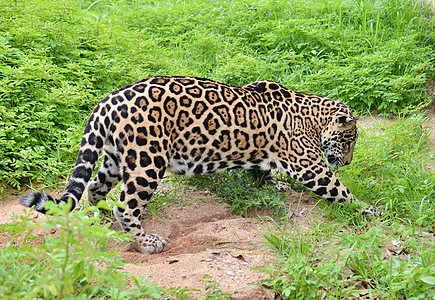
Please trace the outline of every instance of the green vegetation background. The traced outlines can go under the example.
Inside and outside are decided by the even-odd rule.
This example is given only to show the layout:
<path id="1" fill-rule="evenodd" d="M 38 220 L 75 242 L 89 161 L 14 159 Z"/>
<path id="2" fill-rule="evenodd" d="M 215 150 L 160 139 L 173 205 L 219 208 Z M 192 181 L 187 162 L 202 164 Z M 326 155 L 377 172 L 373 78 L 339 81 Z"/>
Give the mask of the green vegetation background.
<path id="1" fill-rule="evenodd" d="M 277 81 L 294 90 L 328 96 L 345 102 L 359 114 L 373 110 L 386 114 L 407 113 L 433 100 L 424 91 L 434 74 L 435 34 L 434 9 L 422 0 L 362 0 L 216 1 L 64 0 L 1 0 L 0 5 L 0 196 L 4 185 L 18 187 L 34 179 L 55 182 L 69 175 L 77 152 L 84 125 L 95 104 L 110 92 L 131 82 L 153 75 L 186 75 L 206 77 L 237 85 L 265 79 Z M 378 206 L 385 214 L 380 218 L 368 221 L 352 210 L 336 205 L 321 205 L 325 216 L 334 219 L 332 223 L 321 220 L 312 224 L 309 232 L 289 230 L 288 212 L 294 210 L 282 195 L 271 189 L 253 187 L 246 173 L 228 172 L 212 177 L 195 177 L 189 181 L 174 176 L 173 181 L 204 186 L 229 202 L 235 211 L 244 215 L 251 207 L 265 206 L 274 211 L 279 221 L 262 232 L 267 246 L 279 257 L 262 270 L 271 276 L 262 283 L 288 299 L 342 299 L 350 296 L 359 297 L 361 291 L 355 283 L 365 283 L 372 298 L 378 296 L 384 299 L 433 299 L 435 295 L 435 251 L 433 245 L 435 214 L 435 173 L 427 170 L 434 160 L 428 145 L 429 130 L 421 113 L 407 118 L 399 117 L 393 125 L 378 124 L 376 133 L 362 130 L 352 165 L 339 170 L 338 174 L 358 198 Z M 121 272 L 124 262 L 108 249 L 117 241 L 124 241 L 127 236 L 109 230 L 94 206 L 70 213 L 67 207 L 56 211 L 53 218 L 43 222 L 27 216 L 15 217 L 15 223 L 0 225 L 0 231 L 13 235 L 17 239 L 0 250 L 0 295 L 6 299 L 48 299 L 114 299 L 167 298 L 188 299 L 202 291 L 172 287 L 166 291 L 156 287 L 145 280 Z M 63 228 L 59 233 L 60 238 L 46 237 L 44 243 L 32 247 L 32 230 L 42 224 L 47 228 Z M 229 299 L 212 280 L 202 299 Z M 156 205 L 168 205 L 171 196 L 156 194 Z M 94 267 L 104 261 L 107 267 L 103 269 Z M 390 253 L 386 245 L 397 245 Z"/>
<path id="2" fill-rule="evenodd" d="M 94 105 L 108 93 L 133 81 L 156 75 L 186 75 L 206 77 L 237 85 L 265 79 L 279 82 L 291 89 L 304 92 L 328 96 L 343 101 L 359 113 L 374 110 L 383 113 L 396 113 L 426 101 L 425 86 L 434 71 L 434 50 L 435 30 L 433 12 L 428 7 L 409 0 L 361 0 L 222 1 L 142 1 L 104 0 L 98 1 L 2 0 L 0 4 L 0 182 L 18 188 L 26 179 L 53 180 L 67 176 L 75 158 L 84 124 Z"/>

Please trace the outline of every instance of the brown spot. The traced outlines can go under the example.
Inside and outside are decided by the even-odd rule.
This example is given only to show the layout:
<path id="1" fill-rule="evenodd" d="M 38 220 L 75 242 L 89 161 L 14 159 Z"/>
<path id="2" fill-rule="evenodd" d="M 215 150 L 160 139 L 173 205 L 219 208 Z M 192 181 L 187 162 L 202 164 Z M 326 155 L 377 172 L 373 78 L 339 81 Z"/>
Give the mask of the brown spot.
<path id="1" fill-rule="evenodd" d="M 304 153 L 303 149 L 301 148 L 299 144 L 296 140 L 292 139 L 291 144 L 291 146 L 290 144 L 292 150 L 298 155 L 303 155 Z"/>
<path id="2" fill-rule="evenodd" d="M 166 80 L 162 78 L 157 78 L 155 81 L 155 83 L 161 84 L 165 84 L 166 82 Z"/>
<path id="3" fill-rule="evenodd" d="M 199 115 L 203 114 L 204 110 L 205 110 L 205 106 L 201 103 L 197 103 L 196 108 L 195 106 L 194 114 Z"/>
<path id="4" fill-rule="evenodd" d="M 282 132 L 279 134 L 277 146 L 282 150 L 286 151 L 288 148 L 288 140 L 286 136 Z"/>
<path id="5" fill-rule="evenodd" d="M 141 108 L 146 106 L 147 104 L 147 102 L 144 97 L 139 97 L 138 99 L 137 97 L 135 104 L 139 107 Z"/>
<path id="6" fill-rule="evenodd" d="M 248 144 L 248 141 L 247 141 L 245 136 L 240 132 L 239 131 L 236 135 L 236 144 L 239 148 L 244 149 L 246 149 Z"/>
<path id="7" fill-rule="evenodd" d="M 256 112 L 251 110 L 250 112 L 250 116 L 251 128 L 255 129 L 260 127 L 260 121 Z"/>
<path id="8" fill-rule="evenodd" d="M 190 119 L 187 112 L 183 111 L 184 112 L 181 112 L 177 123 L 180 128 L 184 128 L 188 124 L 190 123 Z"/>
<path id="9" fill-rule="evenodd" d="M 184 78 L 182 78 L 178 80 L 180 83 L 188 85 L 189 84 L 193 84 L 193 80 Z"/>
<path id="10" fill-rule="evenodd" d="M 174 116 L 177 105 L 176 107 L 176 103 L 174 99 L 169 99 L 171 100 L 168 100 L 165 107 L 167 112 L 172 116 Z"/>
<path id="11" fill-rule="evenodd" d="M 152 126 L 156 135 L 156 136 L 160 136 L 162 132 L 161 133 L 161 129 L 160 126 Z"/>
<path id="12" fill-rule="evenodd" d="M 190 106 L 192 101 L 189 97 L 185 96 L 182 96 L 180 99 L 180 104 L 183 106 L 188 107 Z"/>
<path id="13" fill-rule="evenodd" d="M 159 120 L 160 116 L 160 112 L 156 110 L 152 110 L 151 115 L 155 120 Z"/>
<path id="14" fill-rule="evenodd" d="M 219 99 L 219 97 L 216 91 L 207 91 L 206 94 L 206 98 L 210 101 L 208 102 L 214 103 L 218 101 Z"/>
<path id="15" fill-rule="evenodd" d="M 258 148 L 264 147 L 266 143 L 266 139 L 265 139 L 264 135 L 257 135 L 255 138 L 255 143 L 256 147 L 260 147 Z"/>
<path id="16" fill-rule="evenodd" d="M 154 87 L 151 88 L 151 94 L 150 92 L 151 97 L 155 100 L 159 100 L 161 96 L 162 92 L 162 90 L 158 88 Z"/>
<path id="17" fill-rule="evenodd" d="M 231 90 L 227 88 L 223 88 L 223 95 L 226 101 L 231 102 L 235 100 L 236 96 Z"/>
<path id="18" fill-rule="evenodd" d="M 241 107 L 237 107 L 235 111 L 237 123 L 240 124 L 244 124 L 245 122 L 245 112 L 243 108 Z"/>
<path id="19" fill-rule="evenodd" d="M 217 123 L 215 119 L 212 119 L 208 120 L 208 128 L 211 132 L 212 131 L 217 129 Z"/>
<path id="20" fill-rule="evenodd" d="M 241 160 L 243 157 L 244 156 L 240 153 L 233 153 L 230 158 L 230 160 Z"/>
<path id="21" fill-rule="evenodd" d="M 229 117 L 228 113 L 226 109 L 219 109 L 218 111 L 219 113 L 222 117 L 225 122 L 228 122 L 229 118 Z"/>
<path id="22" fill-rule="evenodd" d="M 186 92 L 189 94 L 197 98 L 201 96 L 202 92 L 201 91 L 198 87 L 191 87 L 193 88 L 188 88 L 187 87 Z"/>

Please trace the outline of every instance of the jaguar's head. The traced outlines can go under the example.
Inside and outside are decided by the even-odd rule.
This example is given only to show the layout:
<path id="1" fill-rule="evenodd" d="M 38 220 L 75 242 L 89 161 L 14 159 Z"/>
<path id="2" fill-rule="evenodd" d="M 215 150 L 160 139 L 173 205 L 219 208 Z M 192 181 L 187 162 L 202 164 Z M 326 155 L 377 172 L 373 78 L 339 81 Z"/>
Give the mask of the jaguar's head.
<path id="1" fill-rule="evenodd" d="M 358 134 L 356 122 L 360 117 L 354 116 L 349 110 L 348 112 L 338 111 L 333 117 L 321 135 L 321 148 L 324 154 L 326 161 L 326 163 L 332 167 L 347 165 L 351 163 L 353 156 L 353 151 L 357 140 Z"/>

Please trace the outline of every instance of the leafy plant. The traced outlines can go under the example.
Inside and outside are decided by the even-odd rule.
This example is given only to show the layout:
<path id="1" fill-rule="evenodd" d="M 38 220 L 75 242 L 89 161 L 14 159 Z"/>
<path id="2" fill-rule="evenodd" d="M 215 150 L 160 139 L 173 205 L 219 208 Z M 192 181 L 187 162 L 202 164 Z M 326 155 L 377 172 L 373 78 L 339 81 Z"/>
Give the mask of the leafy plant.
<path id="1" fill-rule="evenodd" d="M 214 194 L 218 197 L 223 199 L 230 204 L 233 212 L 246 216 L 247 212 L 253 209 L 257 209 L 263 207 L 268 208 L 275 213 L 277 217 L 281 218 L 285 217 L 288 210 L 288 205 L 285 194 L 278 192 L 276 188 L 272 185 L 267 185 L 259 187 L 258 177 L 252 176 L 252 172 L 248 172 L 243 170 L 231 170 L 226 172 L 210 175 L 197 175 L 189 178 L 189 183 L 199 188 L 206 189 Z"/>
<path id="2" fill-rule="evenodd" d="M 271 276 L 263 282 L 278 294 L 287 299 L 313 299 L 359 297 L 363 295 L 375 296 L 388 299 L 427 299 L 435 296 L 435 291 L 433 279 L 435 275 L 433 241 L 425 238 L 418 243 L 416 238 L 404 234 L 399 242 L 377 226 L 356 233 L 352 230 L 347 230 L 340 224 L 331 224 L 322 221 L 313 226 L 311 231 L 303 232 L 296 227 L 290 228 L 284 225 L 274 223 L 274 229 L 266 227 L 263 234 L 267 246 L 278 254 L 278 258 L 262 270 Z M 405 228 L 399 224 L 394 224 L 399 228 Z M 396 253 L 387 251 L 393 250 L 397 248 Z"/>
<path id="3" fill-rule="evenodd" d="M 128 236 L 108 229 L 108 225 L 101 225 L 97 207 L 91 207 L 70 213 L 68 204 L 61 208 L 51 206 L 50 210 L 51 218 L 41 221 L 31 218 L 29 214 L 15 218 L 13 224 L 4 224 L 0 226 L 1 232 L 11 234 L 17 242 L 8 244 L 0 250 L 0 258 L 2 266 L 0 273 L 0 295 L 7 299 L 46 299 L 50 298 L 65 299 L 123 299 L 160 298 L 160 289 L 150 283 L 145 279 L 140 279 L 122 272 L 124 262 L 113 249 L 118 242 L 129 240 Z M 43 239 L 34 234 L 35 229 L 40 228 L 52 232 Z"/>
<path id="4" fill-rule="evenodd" d="M 433 63 L 435 22 L 433 11 L 425 1 L 409 0 L 338 0 L 316 1 L 293 0 L 285 2 L 240 0 L 207 2 L 199 1 L 184 2 L 169 0 L 162 2 L 113 0 L 109 1 L 70 1 L 35 0 L 25 1 L 5 0 L 0 3 L 0 133 L 0 179 L 3 185 L 19 187 L 29 179 L 55 181 L 60 177 L 66 177 L 75 158 L 85 122 L 95 104 L 110 92 L 133 81 L 153 75 L 191 75 L 211 78 L 238 85 L 258 80 L 275 80 L 294 90 L 332 97 L 345 102 L 352 108 L 359 111 L 376 110 L 382 113 L 397 113 L 406 108 L 431 101 L 425 93 L 425 85 L 434 73 Z"/>

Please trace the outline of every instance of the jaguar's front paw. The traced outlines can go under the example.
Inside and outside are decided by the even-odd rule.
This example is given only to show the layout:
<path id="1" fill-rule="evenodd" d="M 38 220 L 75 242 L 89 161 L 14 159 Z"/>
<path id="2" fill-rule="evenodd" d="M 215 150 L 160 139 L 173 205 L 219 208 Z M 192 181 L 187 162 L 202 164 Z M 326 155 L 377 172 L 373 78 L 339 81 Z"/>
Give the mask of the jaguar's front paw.
<path id="1" fill-rule="evenodd" d="M 133 243 L 132 241 L 132 246 L 139 252 L 142 254 L 153 254 L 160 253 L 167 244 L 166 240 L 156 234 L 149 234 L 143 233 L 139 236 L 135 237 L 135 241 Z"/>

